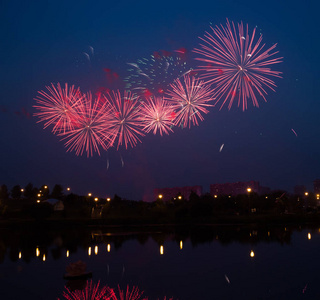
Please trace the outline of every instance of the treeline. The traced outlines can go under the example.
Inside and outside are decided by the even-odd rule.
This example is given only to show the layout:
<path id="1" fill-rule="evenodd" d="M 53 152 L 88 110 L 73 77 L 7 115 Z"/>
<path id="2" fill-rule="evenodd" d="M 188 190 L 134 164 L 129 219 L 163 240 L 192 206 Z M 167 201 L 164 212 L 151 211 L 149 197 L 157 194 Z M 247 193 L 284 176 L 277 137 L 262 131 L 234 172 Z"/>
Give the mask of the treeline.
<path id="1" fill-rule="evenodd" d="M 216 222 L 221 219 L 230 220 L 239 220 L 254 216 L 270 216 L 299 215 L 319 212 L 315 195 L 311 194 L 301 196 L 289 194 L 283 191 L 277 191 L 267 195 L 259 195 L 254 192 L 235 196 L 225 195 L 213 195 L 207 194 L 200 196 L 192 192 L 189 199 L 185 199 L 180 195 L 168 201 L 163 201 L 160 196 L 155 202 L 132 201 L 123 199 L 117 195 L 112 198 L 105 199 L 92 197 L 91 195 L 81 196 L 71 193 L 57 183 L 50 192 L 48 185 L 44 185 L 37 189 L 30 183 L 22 189 L 19 185 L 14 186 L 9 193 L 7 186 L 2 185 L 0 189 L 0 219 L 54 219 L 65 220 L 72 219 L 95 220 L 105 224 L 146 224 L 210 222 Z M 54 205 L 46 200 L 50 198 L 58 199 L 60 203 L 60 209 L 56 209 Z"/>

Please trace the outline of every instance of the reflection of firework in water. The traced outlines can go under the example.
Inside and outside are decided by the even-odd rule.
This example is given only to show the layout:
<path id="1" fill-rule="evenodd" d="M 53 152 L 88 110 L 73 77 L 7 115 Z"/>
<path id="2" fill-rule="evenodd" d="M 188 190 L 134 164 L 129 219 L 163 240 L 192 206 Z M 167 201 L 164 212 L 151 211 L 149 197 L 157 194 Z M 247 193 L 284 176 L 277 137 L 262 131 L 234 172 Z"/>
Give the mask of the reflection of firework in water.
<path id="1" fill-rule="evenodd" d="M 117 92 L 113 92 L 104 96 L 110 105 L 110 109 L 108 119 L 108 123 L 109 127 L 108 131 L 111 138 L 109 145 L 110 147 L 114 144 L 116 139 L 118 140 L 117 149 L 124 143 L 127 150 L 128 143 L 132 148 L 139 142 L 141 142 L 138 136 L 143 136 L 142 127 L 140 120 L 139 103 L 135 97 L 129 92 L 124 92 L 123 98 L 118 90 Z"/>
<path id="2" fill-rule="evenodd" d="M 155 53 L 149 58 L 144 58 L 140 59 L 135 63 L 128 63 L 130 75 L 125 78 L 126 85 L 125 89 L 140 95 L 148 96 L 153 95 L 162 95 L 173 81 L 191 70 L 184 58 L 181 55 L 173 54 L 163 51 L 163 54 Z"/>
<path id="3" fill-rule="evenodd" d="M 65 145 L 67 147 L 67 151 L 75 151 L 77 155 L 82 155 L 85 150 L 88 157 L 93 155 L 93 152 L 97 152 L 100 156 L 99 146 L 106 150 L 108 147 L 107 141 L 111 138 L 108 135 L 108 130 L 109 124 L 108 120 L 109 110 L 109 106 L 108 102 L 101 103 L 100 98 L 93 100 L 90 92 L 82 97 L 81 104 L 77 105 L 74 114 L 72 122 L 74 124 L 73 129 L 65 132 L 59 135 L 64 136 L 62 140 L 66 140 Z"/>
<path id="4" fill-rule="evenodd" d="M 48 92 L 43 91 L 39 91 L 39 95 L 34 99 L 38 104 L 33 106 L 39 111 L 33 114 L 41 119 L 37 122 L 44 122 L 44 128 L 53 125 L 52 133 L 64 132 L 73 128 L 73 124 L 72 121 L 75 109 L 81 100 L 82 96 L 79 89 L 80 88 L 76 89 L 72 86 L 68 88 L 68 84 L 66 82 L 64 90 L 58 83 L 56 88 L 53 83 L 51 87 L 46 87 Z"/>
<path id="5" fill-rule="evenodd" d="M 119 286 L 118 287 L 118 292 L 115 292 L 115 290 L 110 288 L 106 289 L 108 290 L 108 295 L 106 298 L 106 299 L 115 300 L 146 300 L 149 298 L 141 296 L 143 295 L 143 290 L 141 293 L 138 287 L 133 286 L 132 290 L 130 292 L 130 289 L 128 285 L 126 291 L 121 290 Z"/>
<path id="6" fill-rule="evenodd" d="M 174 116 L 175 114 L 173 108 L 168 101 L 164 100 L 163 97 L 158 97 L 153 96 L 146 98 L 146 100 L 141 103 L 141 120 L 144 125 L 143 130 L 147 133 L 152 131 L 155 135 L 158 131 L 162 137 L 162 133 L 169 134 L 169 131 L 174 132 L 171 128 L 174 124 L 173 123 Z"/>
<path id="7" fill-rule="evenodd" d="M 273 57 L 278 51 L 270 53 L 276 47 L 276 43 L 268 49 L 264 49 L 265 44 L 261 45 L 262 39 L 262 34 L 255 43 L 256 28 L 254 28 L 250 38 L 249 33 L 248 24 L 245 31 L 242 22 L 239 24 L 237 29 L 233 22 L 230 24 L 228 20 L 226 27 L 220 27 L 211 28 L 213 33 L 206 32 L 203 38 L 199 38 L 205 43 L 200 45 L 200 49 L 195 49 L 194 52 L 200 54 L 201 57 L 195 58 L 199 61 L 203 62 L 204 65 L 199 66 L 199 71 L 206 71 L 200 76 L 208 82 L 215 84 L 217 101 L 222 101 L 221 108 L 228 102 L 228 108 L 231 108 L 235 100 L 241 105 L 243 110 L 247 109 L 247 102 L 250 97 L 255 107 L 259 106 L 255 93 L 258 93 L 266 101 L 265 95 L 267 94 L 265 88 L 267 87 L 274 91 L 275 83 L 268 77 L 280 77 L 281 72 L 271 70 L 270 66 L 281 62 L 281 58 Z"/>
<path id="8" fill-rule="evenodd" d="M 168 95 L 167 99 L 173 104 L 173 108 L 175 109 L 177 114 L 173 124 L 177 125 L 181 125 L 183 127 L 191 126 L 191 122 L 194 125 L 198 125 L 198 120 L 202 120 L 204 119 L 201 113 L 208 113 L 206 107 L 213 106 L 213 105 L 207 103 L 213 100 L 213 92 L 212 88 L 208 85 L 204 84 L 204 82 L 194 77 L 187 74 L 181 80 L 179 79 L 175 80 L 173 84 L 170 85 L 171 89 L 168 91 L 167 95 Z"/>
<path id="9" fill-rule="evenodd" d="M 66 291 L 63 291 L 62 297 L 63 295 L 64 299 L 71 300 L 92 300 L 113 299 L 111 298 L 106 298 L 107 289 L 108 289 L 105 285 L 101 288 L 99 288 L 100 281 L 96 284 L 95 284 L 91 281 L 89 281 L 85 289 L 81 290 L 70 291 L 67 287 L 65 287 Z"/>

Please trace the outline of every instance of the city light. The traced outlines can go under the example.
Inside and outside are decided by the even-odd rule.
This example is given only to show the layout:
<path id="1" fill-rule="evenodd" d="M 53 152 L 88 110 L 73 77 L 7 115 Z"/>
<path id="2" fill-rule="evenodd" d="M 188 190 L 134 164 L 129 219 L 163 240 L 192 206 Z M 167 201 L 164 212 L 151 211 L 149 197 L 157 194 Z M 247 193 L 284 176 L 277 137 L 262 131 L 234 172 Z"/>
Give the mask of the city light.
<path id="1" fill-rule="evenodd" d="M 247 189 L 248 194 L 249 193 L 253 190 L 249 187 Z"/>
<path id="2" fill-rule="evenodd" d="M 22 255 L 20 250 L 19 255 L 19 259 L 21 259 Z"/>
<path id="3" fill-rule="evenodd" d="M 217 195 L 214 195 L 214 198 L 217 198 Z"/>
<path id="4" fill-rule="evenodd" d="M 38 198 L 37 203 L 40 203 L 40 200 Z"/>
<path id="5" fill-rule="evenodd" d="M 320 194 L 317 194 L 316 196 L 318 201 L 320 198 Z"/>
<path id="6" fill-rule="evenodd" d="M 305 196 L 308 196 L 308 192 L 305 192 Z"/>
<path id="7" fill-rule="evenodd" d="M 67 250 L 66 253 L 66 257 L 69 257 L 69 250 Z"/>
<path id="8" fill-rule="evenodd" d="M 111 250 L 111 245 L 109 244 L 107 244 L 107 252 L 110 252 Z"/>
<path id="9" fill-rule="evenodd" d="M 47 189 L 49 187 L 45 185 L 44 188 Z"/>
<path id="10" fill-rule="evenodd" d="M 89 247 L 88 250 L 88 255 L 91 256 L 91 247 Z"/>
<path id="11" fill-rule="evenodd" d="M 111 200 L 112 199 L 108 197 L 106 200 L 108 201 L 106 202 L 110 202 Z"/>
<path id="12" fill-rule="evenodd" d="M 311 233 L 308 233 L 308 240 L 311 240 Z"/>
<path id="13" fill-rule="evenodd" d="M 36 256 L 38 257 L 40 254 L 39 248 L 37 246 L 36 251 Z"/>
<path id="14" fill-rule="evenodd" d="M 96 198 L 94 198 L 94 201 L 97 202 L 99 200 L 96 196 Z"/>
<path id="15" fill-rule="evenodd" d="M 254 251 L 252 250 L 251 249 L 250 256 L 251 257 L 253 258 L 255 255 Z"/>
<path id="16" fill-rule="evenodd" d="M 36 195 L 39 197 L 41 197 L 41 194 Z"/>
<path id="17" fill-rule="evenodd" d="M 162 244 L 160 247 L 160 255 L 163 255 L 164 253 L 164 249 Z"/>
<path id="18" fill-rule="evenodd" d="M 88 193 L 88 196 L 91 197 L 93 195 L 90 193 Z"/>
<path id="19" fill-rule="evenodd" d="M 161 199 L 163 198 L 163 195 L 161 194 L 159 194 L 158 198 Z"/>
<path id="20" fill-rule="evenodd" d="M 181 194 L 180 196 L 179 194 L 178 199 L 181 200 L 182 198 Z"/>
<path id="21" fill-rule="evenodd" d="M 71 190 L 69 186 L 67 189 L 67 191 L 70 191 Z"/>
<path id="22" fill-rule="evenodd" d="M 183 249 L 183 241 L 181 239 L 180 244 L 180 249 Z"/>
<path id="23" fill-rule="evenodd" d="M 99 254 L 98 253 L 98 246 L 96 245 L 94 249 L 95 255 Z"/>
<path id="24" fill-rule="evenodd" d="M 24 192 L 24 189 L 21 189 L 21 192 Z"/>
<path id="25" fill-rule="evenodd" d="M 46 257 L 44 253 L 43 256 L 42 260 L 45 261 L 46 261 Z"/>

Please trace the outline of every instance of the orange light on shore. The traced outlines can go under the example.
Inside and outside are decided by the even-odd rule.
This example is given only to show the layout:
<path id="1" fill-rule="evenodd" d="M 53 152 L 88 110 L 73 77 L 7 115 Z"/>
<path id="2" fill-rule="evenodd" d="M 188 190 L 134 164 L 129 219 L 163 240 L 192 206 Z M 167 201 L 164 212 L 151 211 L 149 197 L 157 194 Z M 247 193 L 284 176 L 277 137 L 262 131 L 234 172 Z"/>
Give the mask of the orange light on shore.
<path id="1" fill-rule="evenodd" d="M 92 250 L 90 246 L 88 249 L 88 255 L 91 256 L 91 250 Z"/>
<path id="2" fill-rule="evenodd" d="M 307 237 L 308 235 L 308 240 L 311 240 L 311 233 L 308 233 Z"/>
<path id="3" fill-rule="evenodd" d="M 38 257 L 40 255 L 40 251 L 38 247 L 36 249 L 36 256 Z"/>
<path id="4" fill-rule="evenodd" d="M 164 249 L 162 244 L 160 247 L 160 255 L 163 255 L 164 253 Z"/>
<path id="5" fill-rule="evenodd" d="M 180 249 L 183 249 L 183 241 L 181 239 L 180 244 Z"/>
<path id="6" fill-rule="evenodd" d="M 250 256 L 252 259 L 255 255 L 254 251 L 252 250 L 251 249 Z"/>
<path id="7" fill-rule="evenodd" d="M 111 250 L 111 245 L 109 244 L 107 244 L 107 252 L 110 252 Z"/>

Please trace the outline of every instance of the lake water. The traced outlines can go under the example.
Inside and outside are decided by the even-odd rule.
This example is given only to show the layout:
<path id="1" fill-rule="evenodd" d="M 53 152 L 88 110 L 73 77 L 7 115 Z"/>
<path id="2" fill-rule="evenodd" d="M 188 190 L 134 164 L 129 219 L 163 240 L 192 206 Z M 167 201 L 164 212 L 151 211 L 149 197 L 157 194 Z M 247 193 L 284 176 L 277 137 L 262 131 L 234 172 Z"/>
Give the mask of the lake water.
<path id="1" fill-rule="evenodd" d="M 124 290 L 136 286 L 149 300 L 164 299 L 196 300 L 219 299 L 320 299 L 319 271 L 320 267 L 320 228 L 270 227 L 258 228 L 246 226 L 205 226 L 189 228 L 181 227 L 150 227 L 130 229 L 79 229 L 49 230 L 45 231 L 38 229 L 12 230 L 0 229 L 0 299 L 64 299 L 62 295 L 66 285 L 72 290 L 86 285 L 86 281 L 68 281 L 63 278 L 67 264 L 81 260 L 86 263 L 88 271 L 92 271 L 92 283 L 115 288 L 119 287 Z"/>

